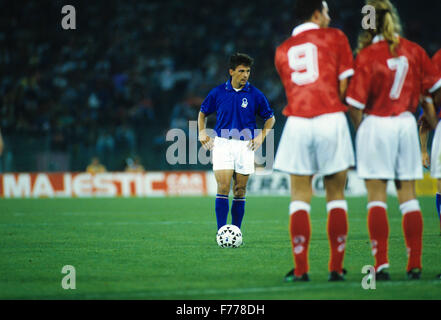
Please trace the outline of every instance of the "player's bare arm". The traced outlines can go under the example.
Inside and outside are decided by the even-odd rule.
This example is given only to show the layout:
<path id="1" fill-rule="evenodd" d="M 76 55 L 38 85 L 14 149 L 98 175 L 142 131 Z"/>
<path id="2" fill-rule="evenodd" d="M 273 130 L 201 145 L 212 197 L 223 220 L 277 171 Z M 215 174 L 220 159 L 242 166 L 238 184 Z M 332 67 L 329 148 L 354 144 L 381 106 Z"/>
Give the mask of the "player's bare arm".
<path id="1" fill-rule="evenodd" d="M 424 112 L 423 117 L 425 122 L 429 125 L 430 129 L 435 129 L 438 123 L 438 120 L 435 107 L 432 101 L 431 101 L 427 99 L 423 99 L 422 103 L 422 107 Z"/>
<path id="2" fill-rule="evenodd" d="M 419 136 L 421 148 L 422 161 L 423 165 L 425 168 L 429 168 L 430 164 L 430 155 L 429 157 L 427 146 L 428 138 L 430 130 L 430 126 L 425 118 L 426 117 L 423 113 L 418 121 L 419 129 Z M 423 103 L 424 99 L 425 98 L 421 97 L 421 104 Z"/>
<path id="3" fill-rule="evenodd" d="M 362 120 L 363 112 L 361 109 L 356 108 L 352 106 L 349 106 L 348 114 L 356 131 L 357 131 L 359 127 Z"/>
<path id="4" fill-rule="evenodd" d="M 346 79 L 340 80 L 339 83 L 339 93 L 340 99 L 344 104 L 345 102 L 346 93 L 349 81 L 347 77 Z"/>
<path id="5" fill-rule="evenodd" d="M 206 116 L 203 112 L 199 112 L 198 119 L 198 126 L 199 132 L 198 137 L 204 148 L 208 150 L 211 150 L 213 146 L 213 139 L 209 136 L 206 133 Z"/>
<path id="6" fill-rule="evenodd" d="M 267 135 L 273 127 L 275 123 L 275 117 L 273 116 L 265 121 L 264 126 L 260 134 L 253 139 L 249 142 L 248 146 L 251 150 L 256 151 L 263 143 Z"/>
<path id="7" fill-rule="evenodd" d="M 349 106 L 349 115 L 352 122 L 356 131 L 358 128 L 362 120 L 362 116 L 363 114 L 362 110 L 356 108 L 351 106 Z M 346 93 L 348 87 L 349 81 L 348 77 L 347 79 L 340 80 L 339 83 L 339 95 L 342 102 L 345 103 Z"/>
<path id="8" fill-rule="evenodd" d="M 430 165 L 430 158 L 428 153 L 427 146 L 428 136 L 430 131 L 429 127 L 422 124 L 419 128 L 419 135 L 421 147 L 422 159 L 423 166 L 428 169 Z"/>
<path id="9" fill-rule="evenodd" d="M 421 147 L 422 159 L 423 166 L 428 169 L 430 165 L 430 157 L 428 153 L 427 145 L 429 133 L 437 124 L 437 118 L 436 111 L 435 107 L 431 101 L 427 99 L 422 99 L 421 102 L 424 112 L 419 121 L 419 135 Z M 432 117 L 432 123 L 431 119 Z"/>

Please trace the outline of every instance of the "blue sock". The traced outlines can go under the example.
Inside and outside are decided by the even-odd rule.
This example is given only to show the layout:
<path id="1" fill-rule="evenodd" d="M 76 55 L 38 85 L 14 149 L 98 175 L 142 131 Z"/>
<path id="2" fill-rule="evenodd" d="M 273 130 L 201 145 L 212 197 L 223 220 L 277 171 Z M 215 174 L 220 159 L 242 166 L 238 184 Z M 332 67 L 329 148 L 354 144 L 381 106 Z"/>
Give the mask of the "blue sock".
<path id="1" fill-rule="evenodd" d="M 231 215 L 232 213 L 232 224 L 235 225 L 240 229 L 241 228 L 241 224 L 244 216 L 245 208 L 245 198 L 234 198 L 232 204 Z"/>
<path id="2" fill-rule="evenodd" d="M 436 196 L 436 208 L 438 215 L 438 216 L 441 222 L 441 214 L 440 216 L 441 207 L 440 209 L 441 203 L 441 194 L 439 193 L 437 193 Z"/>
<path id="3" fill-rule="evenodd" d="M 217 194 L 216 197 L 215 206 L 215 210 L 218 230 L 223 226 L 227 224 L 227 220 L 229 209 L 229 202 L 228 195 L 223 195 Z"/>

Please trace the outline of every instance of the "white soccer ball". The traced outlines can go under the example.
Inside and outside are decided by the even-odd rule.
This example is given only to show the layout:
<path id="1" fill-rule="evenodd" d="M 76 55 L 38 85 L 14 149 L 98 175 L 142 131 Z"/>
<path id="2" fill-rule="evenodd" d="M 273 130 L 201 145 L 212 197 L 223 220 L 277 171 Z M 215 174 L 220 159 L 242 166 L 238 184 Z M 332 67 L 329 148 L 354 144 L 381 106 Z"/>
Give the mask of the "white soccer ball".
<path id="1" fill-rule="evenodd" d="M 237 226 L 233 225 L 225 225 L 219 229 L 216 235 L 216 239 L 219 246 L 223 248 L 238 248 L 242 243 L 242 235 L 241 231 Z"/>

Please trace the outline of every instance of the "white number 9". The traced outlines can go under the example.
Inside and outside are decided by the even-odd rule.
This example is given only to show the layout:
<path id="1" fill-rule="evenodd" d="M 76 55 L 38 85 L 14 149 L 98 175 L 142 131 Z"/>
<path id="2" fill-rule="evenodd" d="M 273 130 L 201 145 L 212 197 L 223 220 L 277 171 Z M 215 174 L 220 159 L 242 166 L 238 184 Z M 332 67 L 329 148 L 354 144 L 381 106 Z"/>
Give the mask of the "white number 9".
<path id="1" fill-rule="evenodd" d="M 319 77 L 319 73 L 317 53 L 317 47 L 312 43 L 307 43 L 292 47 L 288 51 L 288 60 L 290 68 L 295 71 L 291 75 L 291 80 L 296 84 L 300 86 L 310 84 L 316 81 Z"/>

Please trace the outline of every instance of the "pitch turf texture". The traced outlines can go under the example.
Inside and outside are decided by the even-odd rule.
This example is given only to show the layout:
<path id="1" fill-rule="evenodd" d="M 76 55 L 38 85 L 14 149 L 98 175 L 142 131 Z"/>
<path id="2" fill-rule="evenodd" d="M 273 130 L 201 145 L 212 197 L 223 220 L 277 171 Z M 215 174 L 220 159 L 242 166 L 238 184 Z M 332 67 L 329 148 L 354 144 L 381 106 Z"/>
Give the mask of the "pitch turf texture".
<path id="1" fill-rule="evenodd" d="M 389 255 L 392 282 L 376 282 L 376 290 L 364 290 L 360 284 L 364 276 L 361 272 L 363 265 L 373 264 L 366 225 L 366 198 L 349 198 L 349 231 L 345 263 L 348 272 L 345 283 L 329 283 L 327 266 L 329 254 L 326 226 L 325 199 L 313 198 L 311 215 L 312 235 L 310 250 L 310 283 L 283 283 L 283 277 L 293 266 L 288 228 L 288 197 L 248 197 L 245 216 L 242 228 L 245 245 L 237 249 L 221 249 L 215 242 L 216 222 L 214 214 L 214 199 L 210 197 L 192 197 L 187 198 L 103 199 L 0 199 L 0 299 L 200 299 L 377 299 L 441 299 L 441 281 L 434 278 L 441 272 L 441 241 L 439 223 L 432 198 L 420 198 L 424 221 L 423 273 L 420 281 L 408 281 L 405 276 L 406 254 L 397 199 L 393 198 L 388 201 L 390 230 Z M 61 271 L 64 265 L 74 265 L 76 273 L 76 290 L 64 290 L 61 286 L 64 275 Z"/>

